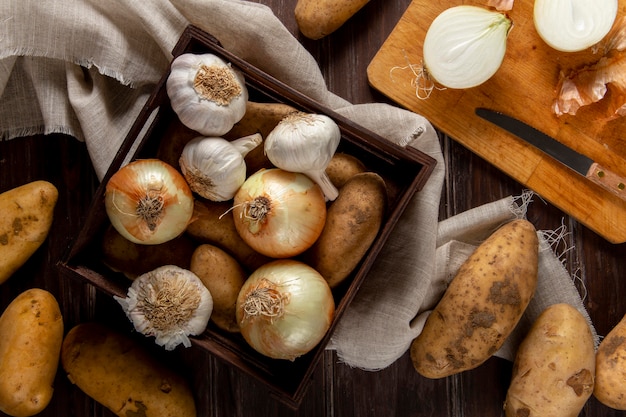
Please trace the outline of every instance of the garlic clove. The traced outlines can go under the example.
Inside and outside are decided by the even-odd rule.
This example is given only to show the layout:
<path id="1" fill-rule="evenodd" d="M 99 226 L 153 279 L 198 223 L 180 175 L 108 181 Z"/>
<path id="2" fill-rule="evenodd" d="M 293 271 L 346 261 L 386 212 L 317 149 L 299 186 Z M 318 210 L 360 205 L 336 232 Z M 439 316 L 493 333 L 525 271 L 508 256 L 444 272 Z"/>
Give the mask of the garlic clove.
<path id="1" fill-rule="evenodd" d="M 114 296 L 137 331 L 147 336 L 154 336 L 156 343 L 168 350 L 172 350 L 181 343 L 186 347 L 192 346 L 188 335 L 199 335 L 205 330 L 212 312 L 213 302 L 211 294 L 198 277 L 190 271 L 173 265 L 167 265 L 155 269 L 136 278 L 129 289 L 125 298 Z"/>
<path id="2" fill-rule="evenodd" d="M 304 173 L 321 187 L 326 199 L 331 201 L 337 198 L 339 192 L 326 175 L 325 170 L 336 151 L 341 139 L 341 133 L 337 124 L 328 116 L 321 114 L 313 114 L 302 112 L 296 112 L 290 114 L 280 121 L 277 125 L 267 136 L 264 143 L 264 150 L 269 160 L 277 167 L 287 171 Z"/>
<path id="3" fill-rule="evenodd" d="M 192 191 L 203 197 L 213 201 L 226 201 L 232 199 L 239 188 L 246 179 L 246 170 L 245 155 L 260 144 L 263 140 L 259 133 L 240 138 L 231 142 L 219 137 L 197 137 L 188 142 L 183 149 L 179 162 L 183 175 Z"/>
<path id="4" fill-rule="evenodd" d="M 248 93 L 243 74 L 215 55 L 209 53 L 205 54 L 198 54 L 186 53 L 174 58 L 166 83 L 166 90 L 170 100 L 172 108 L 183 124 L 205 136 L 220 136 L 228 132 L 245 115 Z"/>

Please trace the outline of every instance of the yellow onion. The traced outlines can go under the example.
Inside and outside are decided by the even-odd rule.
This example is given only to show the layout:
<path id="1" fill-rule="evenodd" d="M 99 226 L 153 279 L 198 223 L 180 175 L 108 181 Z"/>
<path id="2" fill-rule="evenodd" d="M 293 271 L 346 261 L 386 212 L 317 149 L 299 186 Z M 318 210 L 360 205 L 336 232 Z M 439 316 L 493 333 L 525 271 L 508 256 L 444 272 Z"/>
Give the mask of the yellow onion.
<path id="1" fill-rule="evenodd" d="M 236 314 L 242 336 L 252 348 L 263 355 L 276 359 L 294 360 L 298 357 L 312 350 L 323 339 L 331 324 L 335 313 L 334 299 L 326 280 L 313 268 L 299 261 L 284 259 L 270 262 L 254 271 L 244 284 L 238 296 Z"/>
<path id="2" fill-rule="evenodd" d="M 326 219 L 326 205 L 324 195 L 320 187 L 307 176 L 301 173 L 291 172 L 276 168 L 259 170 L 249 177 L 234 196 L 233 214 L 236 230 L 244 241 L 257 252 L 273 258 L 287 258 L 300 254 L 313 245 L 322 232 Z"/>
<path id="3" fill-rule="evenodd" d="M 192 217 L 194 205 L 192 193 L 184 178 L 178 171 L 168 164 L 158 159 L 146 159 L 132 162 L 118 170 L 107 182 L 105 194 L 105 208 L 112 225 L 122 236 L 135 243 L 144 244 L 159 244 L 170 240 L 180 235 L 186 228 Z"/>

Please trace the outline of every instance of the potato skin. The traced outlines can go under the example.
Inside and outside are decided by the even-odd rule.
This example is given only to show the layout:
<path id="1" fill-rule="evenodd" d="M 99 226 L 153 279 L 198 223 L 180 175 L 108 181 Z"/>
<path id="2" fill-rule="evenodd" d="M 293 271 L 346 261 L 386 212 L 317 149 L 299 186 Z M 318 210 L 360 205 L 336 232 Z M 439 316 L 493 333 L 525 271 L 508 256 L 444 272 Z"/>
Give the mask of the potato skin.
<path id="1" fill-rule="evenodd" d="M 34 181 L 7 191 L 0 195 L 0 285 L 4 282 L 18 269 L 22 266 L 45 241 L 53 221 L 53 215 L 58 197 L 58 190 L 54 185 L 46 181 Z"/>
<path id="2" fill-rule="evenodd" d="M 46 408 L 53 396 L 53 385 L 58 366 L 64 329 L 62 315 L 56 298 L 49 292 L 41 289 L 33 288 L 20 293 L 9 305 L 0 317 L 0 411 L 14 417 L 32 416 L 41 412 Z"/>
<path id="3" fill-rule="evenodd" d="M 338 189 L 342 187 L 351 177 L 359 173 L 365 172 L 366 168 L 362 161 L 354 156 L 344 153 L 335 153 L 331 159 L 325 171 L 333 185 Z"/>
<path id="4" fill-rule="evenodd" d="M 191 417 L 196 416 L 195 402 L 188 383 L 180 376 L 156 360 L 137 342 L 126 335 L 96 323 L 82 323 L 72 328 L 64 338 L 61 354 L 62 365 L 70 381 L 77 386 L 86 394 L 120 417 L 140 416 L 145 417 Z"/>
<path id="5" fill-rule="evenodd" d="M 595 384 L 593 394 L 596 399 L 608 407 L 619 410 L 626 410 L 626 314 L 621 320 L 606 336 L 600 344 L 596 356 L 596 361 Z"/>
<path id="6" fill-rule="evenodd" d="M 213 300 L 213 309 L 210 320 L 221 329 L 231 332 L 239 332 L 239 326 L 236 319 L 236 304 L 238 295 L 248 275 L 233 257 L 221 249 L 211 244 L 202 244 L 196 248 L 191 258 L 190 269 L 204 284 L 208 288 Z"/>
<path id="7" fill-rule="evenodd" d="M 510 417 L 526 416 L 531 417 L 547 416 L 554 417 L 577 417 L 594 390 L 595 356 L 593 336 L 587 322 L 581 313 L 569 304 L 555 304 L 545 309 L 536 320 L 519 347 L 514 364 L 511 383 L 508 390 L 505 405 L 505 416 Z"/>
<path id="8" fill-rule="evenodd" d="M 369 2 L 369 0 L 298 0 L 294 11 L 297 24 L 301 32 L 308 38 L 315 40 L 323 38 L 336 30 L 359 10 Z"/>
<path id="9" fill-rule="evenodd" d="M 327 281 L 331 288 L 335 288 L 348 277 L 361 260 L 375 239 L 380 229 L 384 216 L 387 204 L 387 195 L 384 180 L 378 174 L 371 172 L 364 172 L 353 176 L 340 188 L 338 197 L 328 208 L 325 226 L 320 236 L 312 247 L 307 250 L 303 256 L 303 260 L 319 272 Z"/>
<path id="10" fill-rule="evenodd" d="M 491 357 L 501 346 L 519 321 L 536 289 L 538 264 L 538 240 L 534 226 L 528 221 L 520 219 L 512 221 L 502 226 L 477 247 L 460 268 L 439 302 L 429 316 L 421 333 L 411 344 L 410 353 L 413 364 L 417 372 L 428 378 L 441 378 L 475 368 Z"/>

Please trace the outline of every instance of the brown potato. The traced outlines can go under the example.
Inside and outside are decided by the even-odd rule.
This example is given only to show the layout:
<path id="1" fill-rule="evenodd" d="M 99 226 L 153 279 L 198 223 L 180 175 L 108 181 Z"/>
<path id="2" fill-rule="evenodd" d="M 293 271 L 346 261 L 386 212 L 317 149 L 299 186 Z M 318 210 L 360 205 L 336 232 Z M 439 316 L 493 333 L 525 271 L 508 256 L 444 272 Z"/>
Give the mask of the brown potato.
<path id="1" fill-rule="evenodd" d="M 357 158 L 351 155 L 344 153 L 335 153 L 331 159 L 326 169 L 326 173 L 333 184 L 337 189 L 341 188 L 352 176 L 366 171 L 365 165 Z"/>
<path id="2" fill-rule="evenodd" d="M 200 135 L 199 133 L 187 127 L 178 118 L 172 118 L 172 121 L 168 125 L 162 141 L 157 152 L 156 158 L 159 159 L 180 170 L 179 159 L 186 144 L 192 139 Z"/>
<path id="3" fill-rule="evenodd" d="M 58 191 L 54 185 L 46 181 L 34 181 L 7 191 L 0 195 L 0 285 L 4 282 L 30 258 L 46 239 L 53 221 L 54 210 L 58 197 Z"/>
<path id="4" fill-rule="evenodd" d="M 511 381 L 507 394 L 505 405 L 505 415 L 509 417 L 530 416 L 573 417 L 577 417 L 594 390 L 595 359 L 594 342 L 590 328 L 585 318 L 579 311 L 569 304 L 555 304 L 545 309 L 536 320 L 519 347 L 514 364 Z"/>
<path id="5" fill-rule="evenodd" d="M 621 320 L 606 336 L 600 344 L 596 356 L 596 361 L 595 384 L 593 394 L 596 399 L 608 407 L 619 410 L 626 410 L 626 314 Z"/>
<path id="6" fill-rule="evenodd" d="M 47 407 L 53 396 L 53 386 L 58 366 L 64 329 L 61 311 L 55 297 L 47 291 L 35 288 L 24 291 L 12 301 L 0 317 L 0 411 L 14 417 L 31 416 L 39 413 Z"/>
<path id="7" fill-rule="evenodd" d="M 142 245 L 130 241 L 117 232 L 116 228 L 110 227 L 105 231 L 102 243 L 103 262 L 114 271 L 121 272 L 132 281 L 140 275 L 165 265 L 175 265 L 185 269 L 189 269 L 191 258 L 196 245 L 188 236 L 183 235 L 161 244 L 153 245 Z"/>
<path id="8" fill-rule="evenodd" d="M 223 250 L 211 244 L 202 244 L 195 249 L 191 261 L 190 269 L 204 284 L 212 295 L 213 303 L 213 309 L 210 320 L 220 328 L 230 332 L 238 332 L 239 328 L 236 318 L 236 303 L 238 295 L 248 275 L 235 259 Z"/>
<path id="9" fill-rule="evenodd" d="M 325 226 L 320 236 L 312 247 L 307 250 L 303 256 L 303 260 L 319 272 L 327 281 L 330 287 L 334 288 L 346 279 L 359 263 L 373 242 L 380 229 L 386 208 L 386 189 L 384 181 L 378 174 L 371 172 L 366 172 L 355 175 L 345 183 L 339 191 L 339 196 L 328 208 Z"/>
<path id="10" fill-rule="evenodd" d="M 538 268 L 538 240 L 535 228 L 530 222 L 521 219 L 512 221 L 500 227 L 477 248 L 464 263 L 450 283 L 443 296 L 429 316 L 421 333 L 411 344 L 410 355 L 417 373 L 429 378 L 440 378 L 478 367 L 493 355 L 502 345 L 521 318 L 536 289 Z"/>
<path id="11" fill-rule="evenodd" d="M 305 37 L 315 40 L 323 38 L 336 30 L 340 27 L 359 10 L 368 3 L 369 0 L 298 0 L 295 9 L 295 17 L 300 30 Z"/>
<path id="12" fill-rule="evenodd" d="M 215 202 L 197 199 L 195 204 L 193 220 L 188 226 L 186 230 L 187 234 L 200 243 L 210 243 L 224 250 L 232 256 L 248 271 L 253 271 L 270 260 L 269 258 L 256 252 L 246 243 L 241 238 L 236 229 L 232 215 L 230 211 L 232 207 L 232 201 L 226 202 Z"/>
<path id="13" fill-rule="evenodd" d="M 119 417 L 139 416 L 148 417 L 196 417 L 196 409 L 193 394 L 186 380 L 157 360 L 135 340 L 126 335 L 96 323 L 83 323 L 72 328 L 64 339 L 61 354 L 61 361 L 70 381 L 78 387 L 86 394 L 110 410 Z"/>

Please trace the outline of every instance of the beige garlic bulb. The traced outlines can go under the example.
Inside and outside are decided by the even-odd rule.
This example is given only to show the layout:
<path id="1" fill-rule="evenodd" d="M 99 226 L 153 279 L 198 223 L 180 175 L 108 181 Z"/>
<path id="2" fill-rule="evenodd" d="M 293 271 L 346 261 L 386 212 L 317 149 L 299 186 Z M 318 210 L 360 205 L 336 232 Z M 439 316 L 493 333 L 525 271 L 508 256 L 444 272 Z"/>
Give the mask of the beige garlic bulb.
<path id="1" fill-rule="evenodd" d="M 183 174 L 191 190 L 199 195 L 212 201 L 226 201 L 232 199 L 237 191 L 246 179 L 246 164 L 244 158 L 246 154 L 262 143 L 262 136 L 257 133 L 231 141 L 218 137 L 197 137 L 188 142 L 183 149 L 179 162 Z"/>
<path id="2" fill-rule="evenodd" d="M 166 90 L 170 100 L 172 108 L 184 125 L 206 136 L 220 136 L 228 132 L 245 114 L 248 94 L 243 74 L 214 54 L 201 54 L 185 53 L 175 58 L 171 65 L 170 73 L 166 82 Z"/>
<path id="3" fill-rule="evenodd" d="M 128 290 L 126 298 L 115 296 L 115 300 L 120 304 L 137 331 L 147 336 L 155 336 L 155 342 L 167 350 L 172 350 L 181 343 L 186 347 L 192 346 L 188 335 L 199 335 L 206 329 L 213 307 L 213 300 L 209 291 L 198 277 L 191 271 L 172 265 L 165 265 L 137 277 Z"/>

